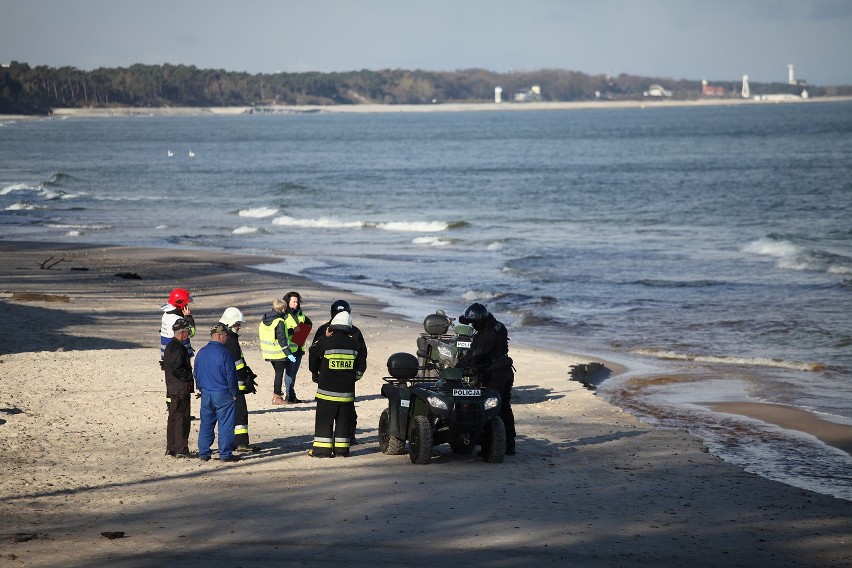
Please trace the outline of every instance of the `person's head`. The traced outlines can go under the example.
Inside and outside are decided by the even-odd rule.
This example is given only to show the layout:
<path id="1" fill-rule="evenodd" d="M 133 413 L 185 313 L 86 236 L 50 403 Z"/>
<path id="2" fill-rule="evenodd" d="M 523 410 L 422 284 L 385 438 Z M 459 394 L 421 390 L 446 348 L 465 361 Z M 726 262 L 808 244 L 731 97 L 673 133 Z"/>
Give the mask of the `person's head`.
<path id="1" fill-rule="evenodd" d="M 211 340 L 216 341 L 220 343 L 225 343 L 227 340 L 227 331 L 228 329 L 226 325 L 222 323 L 218 323 L 211 328 L 210 333 Z"/>
<path id="2" fill-rule="evenodd" d="M 219 322 L 224 324 L 234 331 L 238 331 L 243 323 L 245 322 L 242 312 L 238 308 L 232 307 L 227 307 L 220 318 Z"/>
<path id="3" fill-rule="evenodd" d="M 345 300 L 337 300 L 331 304 L 330 311 L 330 317 L 333 318 L 342 311 L 351 314 L 351 307 L 349 303 Z"/>
<path id="4" fill-rule="evenodd" d="M 329 328 L 334 331 L 350 332 L 352 327 L 352 319 L 350 313 L 341 310 L 338 314 L 333 317 L 330 323 Z"/>
<path id="5" fill-rule="evenodd" d="M 284 301 L 288 309 L 295 311 L 299 310 L 301 306 L 302 299 L 299 293 L 294 291 L 291 291 L 284 295 L 283 301 Z"/>
<path id="6" fill-rule="evenodd" d="M 179 318 L 173 323 L 172 328 L 174 337 L 180 341 L 186 341 L 189 337 L 191 333 L 191 327 L 188 321 L 182 318 Z"/>
<path id="7" fill-rule="evenodd" d="M 180 288 L 174 288 L 171 293 L 168 300 L 168 303 L 178 308 L 183 308 L 193 301 L 191 294 L 187 290 Z"/>
<path id="8" fill-rule="evenodd" d="M 472 303 L 463 314 L 459 316 L 458 321 L 463 324 L 471 324 L 477 331 L 481 330 L 486 320 L 490 314 L 485 306 L 480 303 Z"/>
<path id="9" fill-rule="evenodd" d="M 272 306 L 275 311 L 279 313 L 283 313 L 287 310 L 287 305 L 285 301 L 278 299 L 272 301 Z"/>

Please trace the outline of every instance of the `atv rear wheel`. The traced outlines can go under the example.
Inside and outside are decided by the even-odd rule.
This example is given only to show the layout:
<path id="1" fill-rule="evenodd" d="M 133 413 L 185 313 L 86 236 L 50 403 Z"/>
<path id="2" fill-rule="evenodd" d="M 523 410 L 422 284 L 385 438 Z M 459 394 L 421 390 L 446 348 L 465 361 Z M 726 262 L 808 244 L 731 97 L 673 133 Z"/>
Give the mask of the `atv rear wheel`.
<path id="1" fill-rule="evenodd" d="M 502 418 L 498 416 L 494 416 L 486 425 L 483 434 L 482 452 L 483 460 L 490 463 L 501 463 L 504 459 L 506 448 L 506 437 L 505 426 Z"/>
<path id="2" fill-rule="evenodd" d="M 405 440 L 391 435 L 389 428 L 389 409 L 384 409 L 381 414 L 378 427 L 379 447 L 382 452 L 387 455 L 399 455 L 405 453 Z"/>
<path id="3" fill-rule="evenodd" d="M 421 415 L 416 415 L 412 419 L 409 441 L 409 454 L 411 462 L 415 464 L 426 464 L 430 463 L 431 459 L 433 437 L 432 435 L 431 424 L 427 416 Z"/>

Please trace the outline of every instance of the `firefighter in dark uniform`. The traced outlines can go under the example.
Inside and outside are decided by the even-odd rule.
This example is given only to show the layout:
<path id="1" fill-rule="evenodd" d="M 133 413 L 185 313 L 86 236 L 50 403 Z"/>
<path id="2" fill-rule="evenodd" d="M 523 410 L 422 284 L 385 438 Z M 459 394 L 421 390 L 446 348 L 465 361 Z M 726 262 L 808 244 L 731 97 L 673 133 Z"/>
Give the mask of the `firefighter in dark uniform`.
<path id="1" fill-rule="evenodd" d="M 351 306 L 347 301 L 341 299 L 332 303 L 330 309 L 330 316 L 332 319 L 339 313 L 343 311 L 351 314 Z M 351 335 L 355 338 L 359 345 L 358 351 L 363 353 L 366 360 L 368 350 L 362 332 L 353 324 L 351 328 Z M 352 423 L 350 429 L 350 445 L 357 445 L 356 433 L 357 421 L 357 412 L 353 406 L 352 417 Z M 318 338 L 326 335 L 331 321 L 331 319 L 318 328 L 313 338 L 311 345 L 313 345 L 317 342 Z M 313 380 L 317 383 L 317 378 L 314 374 Z"/>
<path id="2" fill-rule="evenodd" d="M 458 321 L 463 324 L 471 324 L 477 332 L 473 337 L 470 350 L 462 357 L 457 366 L 466 369 L 465 373 L 476 377 L 483 386 L 494 388 L 499 392 L 501 399 L 500 415 L 504 423 L 506 431 L 506 455 L 515 455 L 515 431 L 514 418 L 511 406 L 511 391 L 514 380 L 513 362 L 508 353 L 508 333 L 506 327 L 493 316 L 482 303 L 474 303 L 460 316 Z"/>
<path id="3" fill-rule="evenodd" d="M 309 369 L 317 380 L 315 431 L 313 446 L 308 455 L 314 457 L 331 457 L 335 456 L 348 457 L 350 448 L 350 432 L 355 395 L 355 382 L 359 380 L 366 368 L 366 354 L 360 351 L 358 341 L 352 334 L 352 325 L 351 314 L 342 310 L 331 321 L 328 327 L 328 333 L 319 336 L 309 350 Z"/>
<path id="4" fill-rule="evenodd" d="M 185 345 L 189 338 L 192 326 L 186 319 L 180 318 L 172 323 L 171 329 L 173 336 L 164 348 L 163 361 L 166 389 L 166 398 L 168 406 L 167 437 L 166 455 L 181 458 L 193 457 L 188 448 L 188 441 L 191 420 L 190 407 L 191 394 L 193 390 L 193 373 L 190 354 Z"/>
<path id="5" fill-rule="evenodd" d="M 242 323 L 245 323 L 242 312 L 234 307 L 227 307 L 218 321 L 227 327 L 226 333 L 227 337 L 225 346 L 235 360 L 238 383 L 238 394 L 236 398 L 235 423 L 235 450 L 241 452 L 255 452 L 261 450 L 260 446 L 249 443 L 249 427 L 248 422 L 249 416 L 246 398 L 246 394 L 256 394 L 256 376 L 246 362 L 239 341 L 239 332 Z"/>

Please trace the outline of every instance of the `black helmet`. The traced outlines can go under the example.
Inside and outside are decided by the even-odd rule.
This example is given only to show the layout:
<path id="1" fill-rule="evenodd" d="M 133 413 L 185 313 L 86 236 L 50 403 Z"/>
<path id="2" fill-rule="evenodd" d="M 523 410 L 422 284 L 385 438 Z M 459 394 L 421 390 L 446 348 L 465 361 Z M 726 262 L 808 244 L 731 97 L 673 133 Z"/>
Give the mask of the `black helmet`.
<path id="1" fill-rule="evenodd" d="M 478 303 L 474 303 L 467 308 L 467 310 L 459 317 L 458 321 L 463 324 L 472 324 L 476 330 L 480 328 L 478 327 L 482 324 L 489 314 L 488 309 L 482 304 Z"/>
<path id="2" fill-rule="evenodd" d="M 339 312 L 344 311 L 351 314 L 351 306 L 347 301 L 343 300 L 337 300 L 331 304 L 330 310 L 330 314 L 333 319 Z"/>

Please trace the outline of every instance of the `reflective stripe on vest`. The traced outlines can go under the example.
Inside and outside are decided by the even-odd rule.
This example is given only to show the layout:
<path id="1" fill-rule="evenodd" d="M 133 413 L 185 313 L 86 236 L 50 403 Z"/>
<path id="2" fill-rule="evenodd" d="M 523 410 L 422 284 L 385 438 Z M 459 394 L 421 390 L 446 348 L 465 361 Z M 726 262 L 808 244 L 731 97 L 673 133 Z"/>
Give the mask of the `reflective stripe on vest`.
<path id="1" fill-rule="evenodd" d="M 267 325 L 262 321 L 259 327 L 259 334 L 260 346 L 262 355 L 265 360 L 281 360 L 287 357 L 283 349 L 275 336 L 275 330 L 279 322 L 284 322 L 283 318 L 278 317 L 272 321 L 270 325 Z"/>
<path id="2" fill-rule="evenodd" d="M 246 434 L 248 434 L 248 425 L 235 425 L 234 432 L 235 435 Z"/>
<path id="3" fill-rule="evenodd" d="M 344 392 L 346 393 L 329 391 L 322 389 L 318 389 L 316 393 L 316 398 L 332 402 L 344 403 L 347 402 L 354 402 L 355 398 L 355 392 Z"/>
<path id="4" fill-rule="evenodd" d="M 334 371 L 345 371 L 354 370 L 354 365 L 357 354 L 357 351 L 352 350 L 334 349 L 329 349 L 324 352 L 323 356 L 328 362 L 328 369 Z"/>

